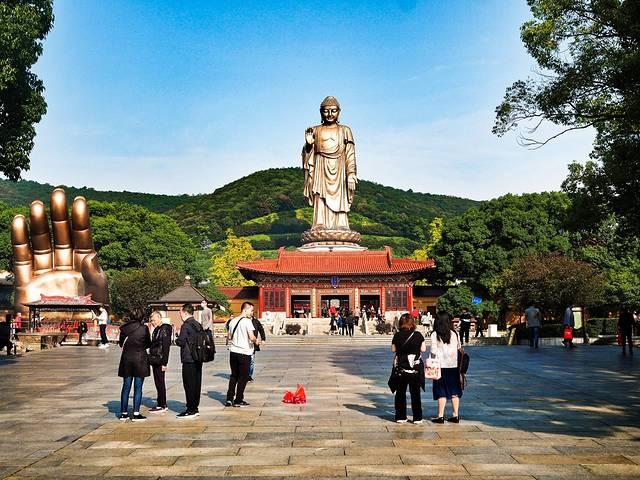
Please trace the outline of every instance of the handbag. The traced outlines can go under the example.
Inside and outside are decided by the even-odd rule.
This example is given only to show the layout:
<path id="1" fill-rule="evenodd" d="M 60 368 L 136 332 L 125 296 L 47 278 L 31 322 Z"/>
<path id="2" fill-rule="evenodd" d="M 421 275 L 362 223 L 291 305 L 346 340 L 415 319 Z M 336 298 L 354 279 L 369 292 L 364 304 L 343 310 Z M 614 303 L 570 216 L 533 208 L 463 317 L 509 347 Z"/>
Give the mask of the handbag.
<path id="1" fill-rule="evenodd" d="M 440 361 L 432 354 L 428 357 L 425 364 L 425 371 L 424 369 L 426 379 L 437 380 L 441 379 L 441 368 Z"/>

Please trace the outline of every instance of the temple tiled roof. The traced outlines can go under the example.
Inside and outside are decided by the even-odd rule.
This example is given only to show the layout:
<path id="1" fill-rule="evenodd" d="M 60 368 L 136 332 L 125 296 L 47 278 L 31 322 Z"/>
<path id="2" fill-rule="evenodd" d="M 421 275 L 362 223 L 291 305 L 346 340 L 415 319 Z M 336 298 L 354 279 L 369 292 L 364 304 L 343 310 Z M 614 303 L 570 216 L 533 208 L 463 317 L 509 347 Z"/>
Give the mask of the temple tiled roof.
<path id="1" fill-rule="evenodd" d="M 39 300 L 23 304 L 26 306 L 41 307 L 86 307 L 101 306 L 102 304 L 92 300 L 92 295 L 90 294 L 82 296 L 49 296 L 41 294 Z"/>
<path id="2" fill-rule="evenodd" d="M 183 304 L 187 303 L 198 304 L 203 300 L 209 301 L 206 295 L 191 285 L 190 278 L 186 277 L 183 285 L 166 294 L 159 299 L 148 302 L 150 304 Z"/>
<path id="3" fill-rule="evenodd" d="M 237 262 L 237 268 L 243 273 L 249 274 L 254 273 L 294 275 L 367 275 L 417 273 L 433 268 L 435 264 L 433 260 L 427 260 L 423 261 L 403 258 L 394 258 L 388 246 L 383 250 L 368 250 L 359 252 L 341 251 L 326 252 L 287 251 L 281 248 L 277 259 L 242 262 Z"/>

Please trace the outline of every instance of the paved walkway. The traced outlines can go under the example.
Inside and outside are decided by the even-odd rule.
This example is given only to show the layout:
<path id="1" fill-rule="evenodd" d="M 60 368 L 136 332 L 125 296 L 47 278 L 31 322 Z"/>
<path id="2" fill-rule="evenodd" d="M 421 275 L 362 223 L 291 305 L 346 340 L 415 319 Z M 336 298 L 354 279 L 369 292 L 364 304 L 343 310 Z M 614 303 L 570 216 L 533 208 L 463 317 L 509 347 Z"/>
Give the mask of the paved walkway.
<path id="1" fill-rule="evenodd" d="M 366 477 L 443 478 L 463 477 L 512 479 L 593 478 L 616 475 L 640 479 L 640 358 L 623 358 L 615 347 L 583 347 L 571 352 L 551 347 L 532 354 L 527 347 L 470 347 L 471 363 L 468 388 L 462 400 L 460 425 L 393 424 L 393 400 L 386 386 L 391 356 L 387 348 L 390 337 L 361 341 L 342 338 L 275 339 L 259 356 L 256 380 L 247 390 L 248 409 L 223 408 L 228 373 L 225 348 L 214 362 L 205 366 L 200 418 L 178 421 L 172 413 L 184 409 L 177 350 L 172 350 L 168 383 L 171 412 L 142 423 L 120 422 L 114 418 L 119 408 L 120 380 L 116 377 L 119 349 L 69 347 L 36 353 L 12 361 L 0 356 L 2 387 L 0 391 L 0 478 L 97 478 L 118 476 L 132 478 L 215 477 L 293 477 L 308 478 Z M 306 385 L 309 402 L 303 406 L 281 404 L 283 390 L 294 388 L 297 381 Z M 144 411 L 155 403 L 153 381 L 148 379 L 144 387 Z M 436 413 L 429 387 L 423 401 L 426 416 Z"/>

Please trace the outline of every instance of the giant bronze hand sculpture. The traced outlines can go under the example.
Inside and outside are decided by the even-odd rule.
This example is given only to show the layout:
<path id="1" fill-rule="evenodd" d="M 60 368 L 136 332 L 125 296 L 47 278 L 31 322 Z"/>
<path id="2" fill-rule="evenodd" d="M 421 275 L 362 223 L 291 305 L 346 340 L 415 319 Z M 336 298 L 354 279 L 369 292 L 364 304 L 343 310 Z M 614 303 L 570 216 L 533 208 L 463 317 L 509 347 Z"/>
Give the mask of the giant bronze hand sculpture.
<path id="1" fill-rule="evenodd" d="M 24 216 L 18 215 L 14 217 L 12 225 L 12 239 L 14 262 L 15 288 L 15 309 L 24 313 L 29 310 L 23 304 L 41 299 L 39 294 L 52 295 L 75 296 L 91 294 L 94 301 L 101 303 L 108 303 L 108 288 L 106 275 L 99 265 L 92 238 L 87 203 L 83 197 L 76 197 L 72 206 L 70 220 L 65 191 L 57 187 L 52 193 L 50 213 L 53 232 L 53 249 L 49 223 L 44 204 L 39 200 L 32 202 L 30 210 L 30 233 Z"/>

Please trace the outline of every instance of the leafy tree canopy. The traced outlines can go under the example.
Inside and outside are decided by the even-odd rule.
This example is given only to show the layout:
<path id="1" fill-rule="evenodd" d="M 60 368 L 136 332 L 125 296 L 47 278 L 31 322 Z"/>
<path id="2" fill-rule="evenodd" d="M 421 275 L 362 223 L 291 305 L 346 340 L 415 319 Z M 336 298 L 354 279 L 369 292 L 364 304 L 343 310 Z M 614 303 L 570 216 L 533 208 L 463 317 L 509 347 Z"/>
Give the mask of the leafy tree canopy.
<path id="1" fill-rule="evenodd" d="M 167 293 L 181 285 L 184 280 L 184 274 L 178 271 L 157 266 L 148 266 L 143 268 L 112 273 L 110 288 L 111 305 L 115 313 L 121 314 L 127 311 L 132 311 L 138 309 L 145 309 L 149 301 L 158 299 Z"/>
<path id="2" fill-rule="evenodd" d="M 434 246 L 434 253 L 439 281 L 463 280 L 481 297 L 492 296 L 497 293 L 500 286 L 500 273 L 512 263 L 514 259 L 523 257 L 533 252 L 566 252 L 571 249 L 570 234 L 563 229 L 570 202 L 566 195 L 558 192 L 552 193 L 528 194 L 517 196 L 511 194 L 483 203 L 479 208 L 471 209 L 459 216 L 448 219 L 444 222 L 441 241 Z"/>
<path id="3" fill-rule="evenodd" d="M 523 309 L 531 303 L 559 318 L 563 310 L 569 305 L 576 305 L 588 307 L 600 304 L 604 299 L 605 279 L 592 265 L 563 255 L 552 253 L 536 253 L 516 260 L 510 268 L 505 270 L 502 275 L 502 281 L 505 291 L 505 296 L 508 302 Z"/>
<path id="4" fill-rule="evenodd" d="M 528 51 L 543 71 L 536 77 L 517 81 L 507 89 L 503 102 L 496 109 L 496 121 L 493 131 L 500 136 L 524 123 L 529 126 L 520 136 L 525 145 L 540 146 L 568 131 L 593 127 L 597 133 L 591 162 L 584 165 L 572 165 L 569 176 L 564 186 L 567 192 L 579 198 L 583 207 L 619 214 L 627 229 L 640 233 L 640 2 L 633 0 L 527 0 L 534 18 L 521 26 L 521 37 Z M 544 140 L 534 140 L 536 130 L 545 120 L 561 127 L 560 132 Z"/>
<path id="5" fill-rule="evenodd" d="M 254 283 L 245 279 L 236 268 L 237 261 L 245 261 L 256 260 L 260 258 L 259 253 L 252 247 L 250 242 L 246 238 L 238 237 L 234 234 L 232 230 L 228 228 L 226 241 L 215 249 L 211 259 L 212 265 L 210 271 L 210 279 L 214 286 L 244 286 L 253 285 Z"/>
<path id="6" fill-rule="evenodd" d="M 202 266 L 197 266 L 198 251 L 191 240 L 171 218 L 165 215 L 151 212 L 143 207 L 122 203 L 112 203 L 89 201 L 94 242 L 103 268 L 109 272 L 151 266 L 162 266 L 179 272 L 191 274 L 196 281 L 203 279 Z"/>
<path id="7" fill-rule="evenodd" d="M 30 165 L 29 156 L 34 146 L 35 126 L 46 112 L 47 106 L 43 96 L 44 87 L 42 82 L 30 69 L 42 53 L 42 42 L 53 25 L 53 11 L 52 0 L 3 0 L 0 5 L 0 172 L 12 180 L 18 180 L 23 170 L 28 170 Z"/>

